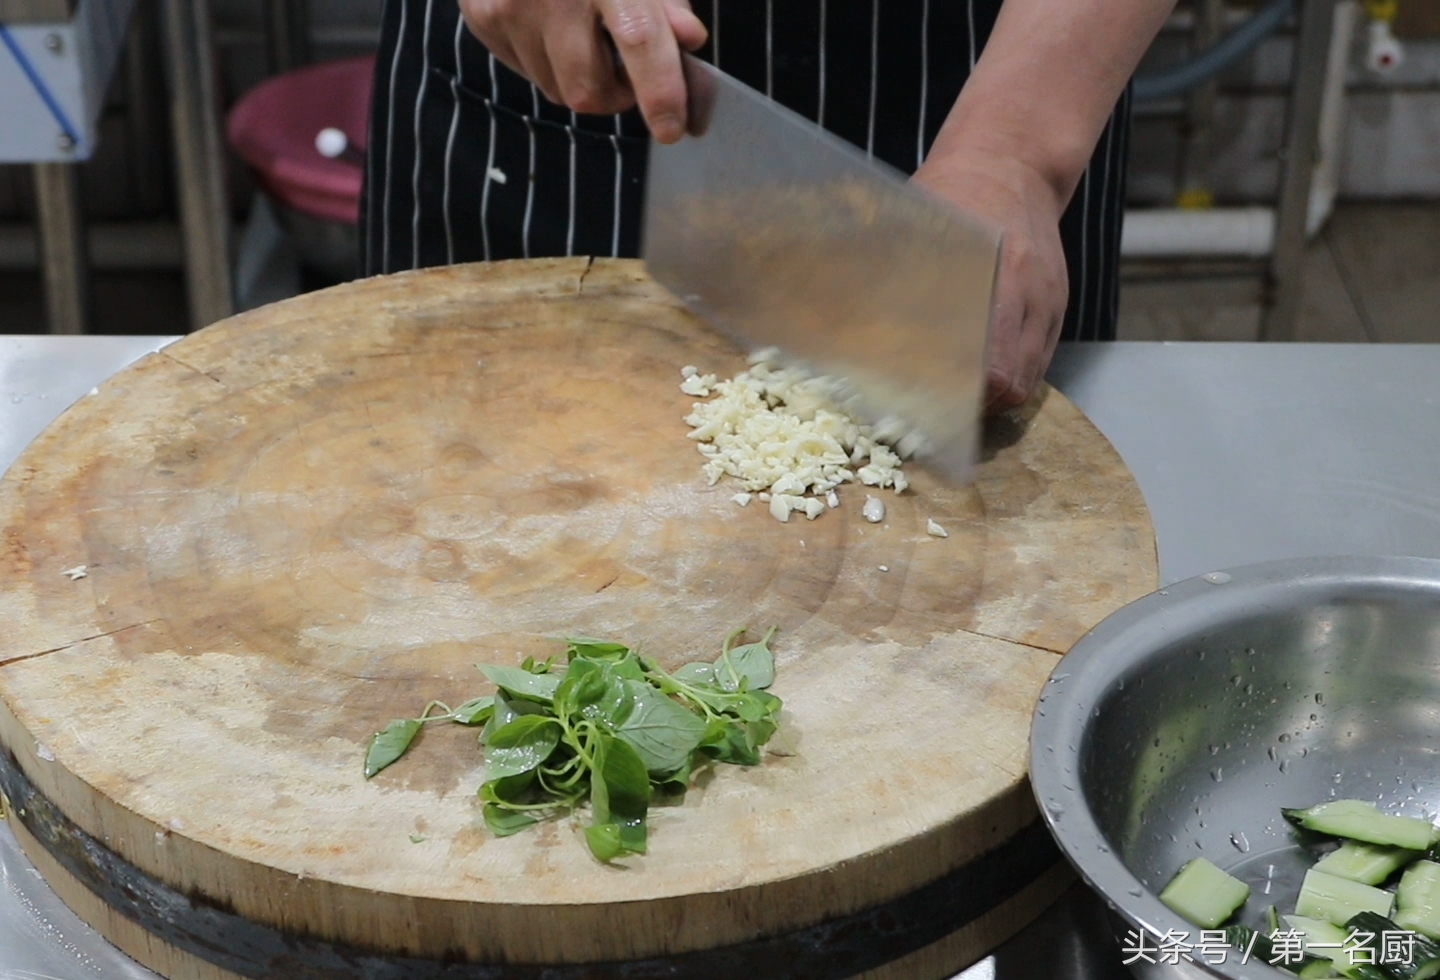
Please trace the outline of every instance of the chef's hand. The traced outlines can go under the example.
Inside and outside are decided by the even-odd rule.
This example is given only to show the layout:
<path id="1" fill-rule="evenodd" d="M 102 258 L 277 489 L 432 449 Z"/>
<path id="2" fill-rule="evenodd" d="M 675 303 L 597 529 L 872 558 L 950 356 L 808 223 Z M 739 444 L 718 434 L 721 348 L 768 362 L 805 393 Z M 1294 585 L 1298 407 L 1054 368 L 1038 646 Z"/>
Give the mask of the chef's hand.
<path id="1" fill-rule="evenodd" d="M 1003 153 L 982 149 L 954 147 L 943 154 L 933 153 L 918 170 L 913 179 L 936 194 L 985 219 L 1002 232 L 1003 238 L 987 354 L 986 409 L 993 412 L 1022 405 L 1037 389 L 1051 360 L 1063 323 L 1068 297 L 1068 275 L 1058 228 L 1062 209 L 1053 187 L 1034 168 Z"/>
<path id="2" fill-rule="evenodd" d="M 624 112 L 638 103 L 653 137 L 661 143 L 674 143 L 684 134 L 686 122 L 686 89 L 681 67 L 680 50 L 694 51 L 704 44 L 708 34 L 686 0 L 460 0 L 460 10 L 469 29 L 501 62 L 533 81 L 550 101 L 590 115 Z M 623 63 L 623 72 L 616 70 L 615 52 Z"/>

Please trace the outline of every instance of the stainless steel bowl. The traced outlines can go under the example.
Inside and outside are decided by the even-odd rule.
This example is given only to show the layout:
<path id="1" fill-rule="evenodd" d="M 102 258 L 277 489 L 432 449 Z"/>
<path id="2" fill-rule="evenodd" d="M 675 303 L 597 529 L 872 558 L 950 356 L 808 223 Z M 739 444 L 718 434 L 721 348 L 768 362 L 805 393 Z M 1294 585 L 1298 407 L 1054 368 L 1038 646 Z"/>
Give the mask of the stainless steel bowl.
<path id="1" fill-rule="evenodd" d="M 1173 930 L 1198 946 L 1200 932 L 1162 904 L 1156 895 L 1187 860 L 1202 855 L 1253 886 L 1240 920 L 1260 929 L 1266 905 L 1292 910 L 1303 872 L 1316 860 L 1278 811 L 1337 798 L 1374 800 L 1387 812 L 1430 817 L 1440 811 L 1440 561 L 1404 558 L 1327 558 L 1277 562 L 1218 572 L 1167 587 L 1116 612 L 1088 634 L 1058 663 L 1037 706 L 1032 726 L 1031 769 L 1036 798 L 1059 844 L 1087 882 L 1110 904 L 1126 931 L 1145 929 L 1152 939 Z M 1160 971 L 1139 959 L 1143 972 L 1272 980 L 1285 975 L 1256 960 L 1241 964 L 1237 953 L 1214 965 L 1196 948 L 1192 962 Z"/>

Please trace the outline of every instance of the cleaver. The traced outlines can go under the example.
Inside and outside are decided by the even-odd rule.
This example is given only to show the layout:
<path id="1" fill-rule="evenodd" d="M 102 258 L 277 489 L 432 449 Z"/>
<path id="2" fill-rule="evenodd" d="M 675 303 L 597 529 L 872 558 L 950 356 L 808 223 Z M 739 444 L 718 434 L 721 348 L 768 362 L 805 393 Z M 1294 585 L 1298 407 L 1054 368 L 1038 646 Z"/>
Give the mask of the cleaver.
<path id="1" fill-rule="evenodd" d="M 651 144 L 641 253 L 650 275 L 698 314 L 747 348 L 778 347 L 784 360 L 842 380 L 846 410 L 891 434 L 913 435 L 923 463 L 954 483 L 973 478 L 984 398 L 986 341 L 999 258 L 1000 233 L 907 181 L 905 176 L 704 62 L 684 54 L 691 133 L 674 145 Z"/>

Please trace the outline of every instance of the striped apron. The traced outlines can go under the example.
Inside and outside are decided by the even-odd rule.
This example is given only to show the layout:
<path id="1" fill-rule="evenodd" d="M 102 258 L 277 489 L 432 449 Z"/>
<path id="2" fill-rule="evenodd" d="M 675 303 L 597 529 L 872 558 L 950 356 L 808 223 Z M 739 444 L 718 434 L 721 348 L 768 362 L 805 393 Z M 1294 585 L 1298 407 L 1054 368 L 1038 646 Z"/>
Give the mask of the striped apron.
<path id="1" fill-rule="evenodd" d="M 387 0 L 376 76 L 361 218 L 362 264 L 365 275 L 467 261 L 569 255 L 633 257 L 638 254 L 648 133 L 636 111 L 614 116 L 579 115 L 547 101 L 532 84 L 497 61 L 465 28 L 455 0 Z M 849 0 L 695 0 L 695 10 L 711 33 L 699 56 L 905 173 L 914 173 L 953 104 L 994 24 L 1001 0 L 883 0 Z M 1060 225 L 1071 284 L 1064 339 L 1114 339 L 1118 295 L 1119 249 L 1129 131 L 1129 91 L 1120 99 Z"/>

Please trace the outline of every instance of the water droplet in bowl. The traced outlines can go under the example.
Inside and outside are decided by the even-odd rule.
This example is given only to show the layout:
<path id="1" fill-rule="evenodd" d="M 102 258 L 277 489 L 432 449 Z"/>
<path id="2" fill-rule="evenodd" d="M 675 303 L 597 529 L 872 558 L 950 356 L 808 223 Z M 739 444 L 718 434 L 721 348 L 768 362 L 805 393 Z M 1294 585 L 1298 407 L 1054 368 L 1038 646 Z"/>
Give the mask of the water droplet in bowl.
<path id="1" fill-rule="evenodd" d="M 1233 846 L 1242 853 L 1249 852 L 1250 845 L 1243 832 L 1238 833 L 1231 833 L 1230 840 Z"/>
<path id="2" fill-rule="evenodd" d="M 1200 577 L 1208 583 L 1218 585 L 1227 583 L 1232 580 L 1230 574 L 1223 572 L 1209 572 Z"/>

